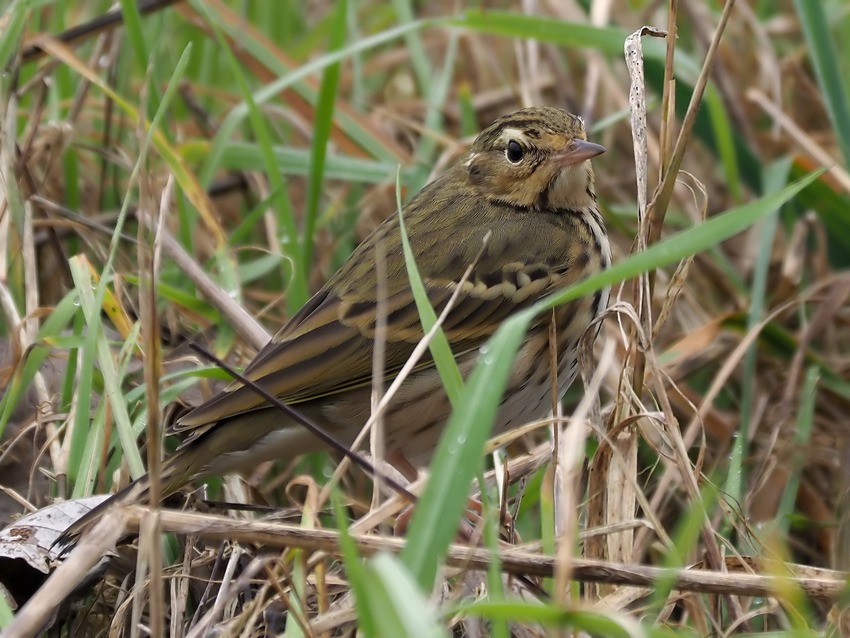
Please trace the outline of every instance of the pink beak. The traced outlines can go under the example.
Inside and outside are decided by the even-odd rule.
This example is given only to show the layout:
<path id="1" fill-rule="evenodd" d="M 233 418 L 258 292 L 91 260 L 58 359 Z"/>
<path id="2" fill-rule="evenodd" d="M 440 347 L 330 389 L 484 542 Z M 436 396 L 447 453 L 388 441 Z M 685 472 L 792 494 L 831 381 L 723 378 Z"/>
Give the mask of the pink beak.
<path id="1" fill-rule="evenodd" d="M 574 139 L 567 149 L 558 154 L 558 158 L 563 166 L 570 166 L 578 164 L 606 152 L 606 148 L 601 145 L 580 139 Z"/>

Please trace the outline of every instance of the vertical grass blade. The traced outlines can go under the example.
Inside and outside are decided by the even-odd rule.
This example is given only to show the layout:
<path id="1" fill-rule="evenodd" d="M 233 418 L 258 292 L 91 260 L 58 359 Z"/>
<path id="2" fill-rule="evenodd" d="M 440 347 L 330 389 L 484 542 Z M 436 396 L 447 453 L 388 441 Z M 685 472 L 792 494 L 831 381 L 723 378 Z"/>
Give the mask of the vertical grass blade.
<path id="1" fill-rule="evenodd" d="M 826 3 L 813 0 L 795 0 L 794 3 L 801 22 L 808 46 L 807 48 L 819 83 L 824 94 L 826 107 L 836 135 L 836 139 L 842 153 L 845 166 L 850 166 L 850 111 L 848 86 L 839 66 L 839 58 L 830 33 L 825 10 Z"/>
<path id="2" fill-rule="evenodd" d="M 314 120 L 309 169 L 307 204 L 304 226 L 302 252 L 304 264 L 308 268 L 312 261 L 313 241 L 324 175 L 328 141 L 330 137 L 333 122 L 334 106 L 339 80 L 341 62 L 337 61 L 324 70 L 316 106 L 316 115 Z M 345 44 L 347 16 L 347 0 L 338 2 L 333 16 L 328 50 L 333 51 L 339 50 Z"/>
<path id="3" fill-rule="evenodd" d="M 396 194 L 400 228 L 404 257 L 412 292 L 425 334 L 437 323 L 437 316 L 430 303 L 428 295 L 418 270 L 406 231 L 400 198 L 400 173 L 397 179 Z M 444 387 L 452 406 L 456 406 L 463 386 L 463 380 L 453 355 L 447 338 L 442 330 L 438 330 L 431 341 L 430 350 Z"/>
<path id="4" fill-rule="evenodd" d="M 29 3 L 25 0 L 14 0 L 0 16 L 0 24 L 5 24 L 4 28 L 0 29 L 0 69 L 5 69 L 17 51 L 20 45 L 20 39 L 29 9 Z"/>

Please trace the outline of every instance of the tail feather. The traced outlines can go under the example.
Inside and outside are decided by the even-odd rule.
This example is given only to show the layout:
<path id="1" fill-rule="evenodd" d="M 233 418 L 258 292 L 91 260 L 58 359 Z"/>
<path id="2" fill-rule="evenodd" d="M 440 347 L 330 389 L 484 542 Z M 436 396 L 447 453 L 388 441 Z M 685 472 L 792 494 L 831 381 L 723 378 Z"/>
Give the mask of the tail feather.
<path id="1" fill-rule="evenodd" d="M 51 549 L 58 549 L 60 557 L 65 555 L 74 548 L 82 534 L 89 530 L 110 508 L 122 506 L 140 502 L 149 492 L 150 484 L 149 475 L 145 474 L 96 506 L 73 523 L 64 531 L 54 543 Z"/>
<path id="2" fill-rule="evenodd" d="M 60 549 L 60 556 L 68 553 L 78 541 L 81 535 L 93 526 L 108 509 L 144 502 L 150 491 L 150 474 L 145 474 L 95 507 L 71 524 L 60 536 L 53 546 Z M 165 461 L 160 469 L 160 499 L 164 499 L 180 490 L 196 473 L 197 454 L 184 454 L 175 456 Z"/>
<path id="3" fill-rule="evenodd" d="M 189 481 L 210 474 L 206 469 L 210 460 L 208 436 L 200 439 L 163 462 L 158 473 L 160 478 L 160 499 L 164 499 L 182 489 Z M 78 541 L 80 536 L 91 527 L 109 508 L 123 506 L 141 502 L 147 497 L 150 491 L 150 474 L 145 474 L 89 511 L 68 527 L 54 544 L 54 548 L 60 548 L 60 556 L 68 553 Z"/>
<path id="4" fill-rule="evenodd" d="M 174 455 L 164 461 L 158 473 L 160 477 L 160 498 L 164 499 L 182 489 L 188 482 L 214 474 L 223 474 L 248 464 L 252 460 L 265 460 L 280 456 L 281 449 L 292 455 L 319 449 L 316 439 L 302 429 L 281 429 L 279 413 L 275 410 L 263 410 L 252 414 L 247 418 L 240 417 L 220 423 L 215 427 L 184 443 Z M 54 544 L 63 555 L 70 551 L 79 539 L 109 508 L 138 503 L 147 497 L 150 491 L 150 474 L 145 474 L 88 512 L 68 527 Z M 251 436 L 246 439 L 243 435 L 245 427 L 250 427 Z M 271 441 L 268 435 L 273 432 L 279 433 Z"/>

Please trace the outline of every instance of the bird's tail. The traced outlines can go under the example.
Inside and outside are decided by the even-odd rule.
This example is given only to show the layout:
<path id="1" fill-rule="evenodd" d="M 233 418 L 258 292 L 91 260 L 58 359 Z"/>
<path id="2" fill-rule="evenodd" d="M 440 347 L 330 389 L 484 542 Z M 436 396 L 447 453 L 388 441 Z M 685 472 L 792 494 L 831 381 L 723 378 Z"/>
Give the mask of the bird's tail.
<path id="1" fill-rule="evenodd" d="M 60 556 L 68 553 L 77 543 L 81 535 L 90 529 L 109 509 L 134 504 L 145 502 L 150 492 L 150 474 L 146 473 L 119 491 L 97 505 L 71 524 L 61 535 L 54 544 L 52 548 L 58 548 Z M 173 462 L 177 459 L 170 459 L 163 463 L 160 472 L 160 498 L 164 499 L 178 491 L 191 477 L 191 473 L 187 476 L 186 458 Z"/>
<path id="2" fill-rule="evenodd" d="M 106 511 L 112 508 L 139 502 L 149 491 L 149 475 L 145 474 L 122 489 L 97 505 L 75 521 L 66 529 L 54 543 L 51 549 L 57 549 L 60 556 L 67 554 L 77 543 L 82 535 L 92 527 L 104 515 Z"/>

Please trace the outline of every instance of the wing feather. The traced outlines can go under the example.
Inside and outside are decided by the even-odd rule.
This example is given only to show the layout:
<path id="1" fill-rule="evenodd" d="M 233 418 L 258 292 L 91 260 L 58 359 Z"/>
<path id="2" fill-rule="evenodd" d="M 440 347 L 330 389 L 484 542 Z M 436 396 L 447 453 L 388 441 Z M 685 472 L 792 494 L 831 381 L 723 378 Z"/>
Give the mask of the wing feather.
<path id="1" fill-rule="evenodd" d="M 391 378 L 402 368 L 422 334 L 418 312 L 409 287 L 396 217 L 385 223 L 360 246 L 346 263 L 274 337 L 245 370 L 244 375 L 287 403 L 298 404 L 371 384 L 373 346 L 375 334 L 377 283 L 370 253 L 383 241 L 386 255 L 387 330 L 385 372 Z M 496 208 L 478 202 L 478 222 L 456 232 L 451 243 L 424 223 L 427 217 L 420 208 L 423 198 L 435 198 L 439 205 L 444 189 L 438 179 L 411 202 L 405 214 L 414 254 L 431 304 L 439 315 L 458 284 L 462 290 L 443 327 L 455 356 L 478 349 L 508 316 L 577 276 L 569 267 L 570 226 L 559 216 L 546 215 L 541 229 L 529 235 L 528 228 Z M 222 420 L 263 407 L 266 401 L 249 388 L 236 383 L 185 415 L 174 426 L 175 431 L 194 430 L 194 437 Z M 566 246 L 559 264 L 537 262 L 540 254 L 552 255 L 552 244 Z M 460 284 L 464 272 L 480 252 L 487 230 L 493 231 L 469 281 Z M 434 364 L 428 355 L 419 365 L 420 369 Z M 464 205 L 454 197 L 450 205 Z M 516 240 L 523 231 L 523 241 Z"/>

